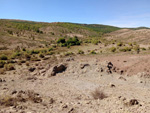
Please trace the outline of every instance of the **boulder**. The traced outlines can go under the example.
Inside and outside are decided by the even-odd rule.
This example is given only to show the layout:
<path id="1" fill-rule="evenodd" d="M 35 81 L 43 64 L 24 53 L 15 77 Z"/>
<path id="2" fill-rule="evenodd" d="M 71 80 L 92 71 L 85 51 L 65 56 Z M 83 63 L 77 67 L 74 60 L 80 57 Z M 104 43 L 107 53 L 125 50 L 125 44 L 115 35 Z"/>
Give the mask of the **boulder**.
<path id="1" fill-rule="evenodd" d="M 62 64 L 58 65 L 53 67 L 51 75 L 54 76 L 58 73 L 60 73 L 66 70 L 67 69 L 66 65 Z"/>

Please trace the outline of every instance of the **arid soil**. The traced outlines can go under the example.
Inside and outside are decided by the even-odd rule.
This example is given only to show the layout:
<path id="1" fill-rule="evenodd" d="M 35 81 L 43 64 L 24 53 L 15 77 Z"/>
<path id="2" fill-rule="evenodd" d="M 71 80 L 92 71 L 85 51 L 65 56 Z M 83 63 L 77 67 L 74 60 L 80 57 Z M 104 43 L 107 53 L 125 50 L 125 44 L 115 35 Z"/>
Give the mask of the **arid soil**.
<path id="1" fill-rule="evenodd" d="M 94 56 L 77 56 L 65 58 L 58 58 L 34 63 L 28 67 L 24 65 L 17 66 L 15 71 L 9 71 L 4 75 L 0 75 L 0 113 L 149 113 L 150 109 L 150 84 L 149 73 L 148 71 L 150 62 L 146 59 L 150 59 L 150 55 L 134 55 L 102 56 L 98 55 Z"/>

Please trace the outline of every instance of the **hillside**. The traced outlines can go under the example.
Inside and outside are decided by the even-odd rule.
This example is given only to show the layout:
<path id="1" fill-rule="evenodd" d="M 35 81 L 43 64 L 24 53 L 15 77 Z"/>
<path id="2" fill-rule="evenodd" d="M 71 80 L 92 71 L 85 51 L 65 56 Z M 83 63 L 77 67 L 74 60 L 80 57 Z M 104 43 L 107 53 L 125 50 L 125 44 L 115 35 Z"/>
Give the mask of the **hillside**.
<path id="1" fill-rule="evenodd" d="M 121 28 L 104 25 L 88 24 L 66 23 L 59 22 L 53 23 L 36 22 L 20 20 L 0 20 L 0 113 L 76 113 L 149 113 L 150 109 L 150 66 L 149 68 L 150 62 L 149 60 L 150 56 L 150 29 L 145 27 L 135 28 Z"/>
<path id="2" fill-rule="evenodd" d="M 135 42 L 141 44 L 148 44 L 149 46 L 150 42 L 150 29 L 148 28 L 138 28 L 136 29 L 123 29 L 116 31 L 112 32 L 108 34 L 107 35 L 106 39 L 110 39 L 117 40 L 125 42 Z"/>
<path id="3" fill-rule="evenodd" d="M 92 25 L 69 23 L 49 23 L 37 22 L 18 20 L 5 20 L 1 19 L 0 22 L 0 39 L 1 37 L 0 43 L 1 47 L 13 48 L 19 46 L 29 47 L 38 46 L 42 46 L 49 45 L 56 42 L 57 39 L 61 37 L 71 37 L 78 36 L 81 40 L 90 37 L 100 37 L 102 34 L 118 30 L 119 28 L 111 26 L 101 25 Z"/>

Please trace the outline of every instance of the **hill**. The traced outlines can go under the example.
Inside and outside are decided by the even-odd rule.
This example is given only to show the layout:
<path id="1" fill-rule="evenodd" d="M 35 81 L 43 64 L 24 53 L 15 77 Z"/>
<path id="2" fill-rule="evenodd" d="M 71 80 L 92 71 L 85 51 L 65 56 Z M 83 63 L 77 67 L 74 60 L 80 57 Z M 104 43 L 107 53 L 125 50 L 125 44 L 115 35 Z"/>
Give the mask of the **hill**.
<path id="1" fill-rule="evenodd" d="M 119 29 L 121 28 L 111 26 L 103 25 L 99 25 L 89 24 L 91 25 L 85 24 L 67 23 L 58 22 L 56 23 L 50 23 L 38 22 L 19 20 L 9 20 L 1 19 L 0 22 L 0 39 L 1 37 L 0 43 L 1 47 L 7 46 L 7 48 L 13 48 L 17 46 L 33 47 L 34 46 L 43 46 L 48 44 L 55 43 L 58 38 L 63 37 L 71 37 L 78 36 L 81 40 L 90 37 L 99 37 L 103 35 L 104 33 L 108 33 Z"/>

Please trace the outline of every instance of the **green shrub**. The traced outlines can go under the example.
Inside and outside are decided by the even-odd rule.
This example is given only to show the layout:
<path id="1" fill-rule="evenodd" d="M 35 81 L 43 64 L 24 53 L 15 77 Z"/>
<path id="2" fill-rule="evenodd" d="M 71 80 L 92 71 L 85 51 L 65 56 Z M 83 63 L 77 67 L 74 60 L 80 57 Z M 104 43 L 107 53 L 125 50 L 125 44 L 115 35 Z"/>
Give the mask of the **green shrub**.
<path id="1" fill-rule="evenodd" d="M 3 54 L 3 55 L 0 56 L 0 60 L 8 60 L 8 57 L 7 56 Z"/>
<path id="2" fill-rule="evenodd" d="M 39 55 L 40 58 L 44 58 L 44 56 L 41 52 Z"/>
<path id="3" fill-rule="evenodd" d="M 147 49 L 143 47 L 144 48 L 140 48 L 144 51 Z"/>
<path id="4" fill-rule="evenodd" d="M 72 52 L 68 52 L 63 55 L 67 56 L 74 55 L 74 53 Z"/>
<path id="5" fill-rule="evenodd" d="M 89 54 L 98 54 L 93 50 L 89 52 L 91 53 Z"/>
<path id="6" fill-rule="evenodd" d="M 23 47 L 22 51 L 26 51 L 25 47 L 24 49 Z"/>
<path id="7" fill-rule="evenodd" d="M 47 52 L 46 55 L 53 55 L 55 53 L 53 52 L 49 51 L 51 52 Z"/>
<path id="8" fill-rule="evenodd" d="M 78 50 L 78 54 L 84 54 L 84 51 L 82 50 Z"/>
<path id="9" fill-rule="evenodd" d="M 134 48 L 134 49 L 138 54 L 140 51 L 140 46 L 138 45 L 137 44 Z"/>
<path id="10" fill-rule="evenodd" d="M 128 43 L 129 46 L 133 46 L 133 44 L 132 43 Z"/>
<path id="11" fill-rule="evenodd" d="M 3 68 L 6 62 L 1 60 L 0 61 L 0 68 Z"/>
<path id="12" fill-rule="evenodd" d="M 24 56 L 26 60 L 30 60 L 31 56 L 30 55 L 26 53 L 25 55 L 24 53 Z"/>
<path id="13" fill-rule="evenodd" d="M 60 43 L 66 43 L 66 42 L 65 38 L 59 38 L 57 41 L 58 45 Z"/>
<path id="14" fill-rule="evenodd" d="M 99 41 L 95 39 L 93 39 L 92 42 L 94 45 L 98 45 Z"/>
<path id="15" fill-rule="evenodd" d="M 119 51 L 126 52 L 127 51 L 131 51 L 133 49 L 130 47 L 126 47 L 119 49 Z"/>
<path id="16" fill-rule="evenodd" d="M 115 52 L 116 51 L 116 47 L 111 47 L 110 50 L 111 52 Z"/>
<path id="17" fill-rule="evenodd" d="M 117 45 L 118 46 L 122 46 L 124 44 L 122 42 L 118 42 Z"/>
<path id="18" fill-rule="evenodd" d="M 14 66 L 11 64 L 5 64 L 4 69 L 7 71 L 15 70 Z"/>
<path id="19" fill-rule="evenodd" d="M 53 51 L 53 48 L 52 47 L 47 50 L 49 51 Z"/>

